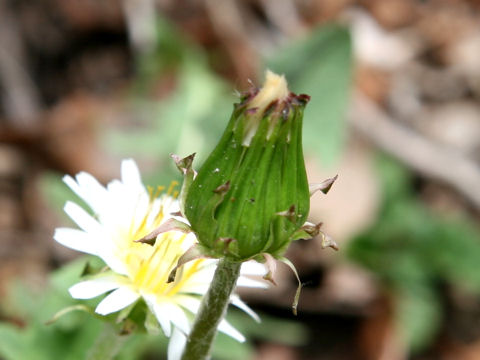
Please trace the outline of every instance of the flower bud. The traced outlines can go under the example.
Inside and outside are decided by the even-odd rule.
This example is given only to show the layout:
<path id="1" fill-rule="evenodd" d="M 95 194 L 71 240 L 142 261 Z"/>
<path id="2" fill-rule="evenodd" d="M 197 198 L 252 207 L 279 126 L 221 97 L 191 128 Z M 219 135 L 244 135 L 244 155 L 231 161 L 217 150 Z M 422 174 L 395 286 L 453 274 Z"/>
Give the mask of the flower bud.
<path id="1" fill-rule="evenodd" d="M 254 89 L 247 93 L 235 107 L 226 129 L 216 147 L 207 159 L 191 184 L 186 195 L 184 211 L 205 255 L 215 257 L 226 257 L 238 261 L 259 257 L 263 254 L 270 254 L 275 257 L 280 256 L 304 224 L 308 215 L 310 194 L 304 162 L 302 147 L 302 121 L 304 108 L 309 99 L 308 95 L 295 95 L 288 90 L 285 78 L 267 71 L 265 84 L 261 90 Z"/>

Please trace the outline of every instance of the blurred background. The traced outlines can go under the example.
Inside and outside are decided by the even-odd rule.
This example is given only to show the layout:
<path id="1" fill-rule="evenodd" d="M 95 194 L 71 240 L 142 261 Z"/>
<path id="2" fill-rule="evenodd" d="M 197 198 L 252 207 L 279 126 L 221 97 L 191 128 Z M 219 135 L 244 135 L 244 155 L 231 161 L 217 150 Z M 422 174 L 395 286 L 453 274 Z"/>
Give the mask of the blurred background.
<path id="1" fill-rule="evenodd" d="M 70 223 L 62 213 L 64 201 L 75 197 L 61 181 L 61 176 L 87 170 L 105 183 L 119 175 L 120 159 L 132 156 L 140 165 L 146 185 L 167 184 L 178 175 L 168 154 L 197 154 L 197 167 L 214 146 L 227 121 L 238 93 L 262 82 L 265 68 L 285 74 L 293 91 L 313 96 L 305 115 L 304 143 L 310 182 L 319 182 L 338 173 L 339 178 L 328 195 L 317 194 L 312 197 L 311 221 L 324 221 L 323 230 L 336 239 L 341 251 L 322 250 L 318 239 L 293 243 L 287 255 L 297 267 L 304 286 L 296 318 L 290 308 L 297 282 L 289 270 L 281 265 L 276 286 L 267 291 L 244 291 L 241 296 L 263 317 L 261 326 L 231 309 L 229 318 L 249 339 L 244 345 L 219 335 L 214 359 L 337 360 L 480 359 L 480 98 L 480 0 L 208 0 L 4 0 L 0 2 L 0 358 L 5 360 L 82 359 L 101 329 L 101 322 L 84 313 L 70 313 L 49 327 L 44 323 L 63 307 L 74 304 L 66 289 L 78 279 L 86 258 L 53 242 L 54 227 Z M 165 354 L 165 341 L 161 337 L 131 336 L 118 359 L 159 359 Z"/>

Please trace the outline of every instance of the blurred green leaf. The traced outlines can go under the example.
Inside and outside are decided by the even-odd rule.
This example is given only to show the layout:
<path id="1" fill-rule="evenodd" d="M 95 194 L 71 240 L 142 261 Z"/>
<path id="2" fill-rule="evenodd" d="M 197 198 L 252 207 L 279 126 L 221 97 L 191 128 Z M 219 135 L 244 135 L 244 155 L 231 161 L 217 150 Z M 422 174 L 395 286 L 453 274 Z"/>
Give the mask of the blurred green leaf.
<path id="1" fill-rule="evenodd" d="M 6 359 L 20 359 L 24 358 L 23 353 L 25 345 L 20 330 L 12 325 L 0 323 L 0 355 Z"/>
<path id="2" fill-rule="evenodd" d="M 452 287 L 460 287 L 480 296 L 480 274 L 478 270 L 478 262 L 480 258 L 480 231 L 469 218 L 461 217 L 447 217 L 434 213 L 423 205 L 414 195 L 412 181 L 405 170 L 395 162 L 384 159 L 379 162 L 380 175 L 383 185 L 384 201 L 376 224 L 355 238 L 350 244 L 347 250 L 347 257 L 371 270 L 394 295 L 398 326 L 405 339 L 413 350 L 419 350 L 428 345 L 437 331 L 441 321 L 442 311 L 439 298 L 438 284 L 445 284 Z"/>
<path id="3" fill-rule="evenodd" d="M 136 59 L 136 63 L 137 77 L 135 86 L 132 90 L 136 93 L 148 91 L 157 77 L 163 73 L 170 71 L 175 71 L 177 65 L 181 63 L 185 58 L 189 57 L 191 51 L 197 51 L 195 44 L 188 41 L 182 35 L 174 26 L 173 24 L 164 17 L 156 15 L 156 43 L 150 51 L 144 52 L 140 57 Z"/>
<path id="4" fill-rule="evenodd" d="M 219 332 L 216 338 L 214 343 L 214 347 L 212 353 L 212 358 L 215 360 L 240 360 L 249 359 L 253 357 L 253 349 L 252 345 L 247 342 L 241 343 L 224 334 Z"/>
<path id="5" fill-rule="evenodd" d="M 442 316 L 442 309 L 437 296 L 433 290 L 429 287 L 414 286 L 415 284 L 405 291 L 398 293 L 396 297 L 396 308 L 395 315 L 398 331 L 401 336 L 413 351 L 421 350 L 432 341 L 440 325 Z"/>
<path id="6" fill-rule="evenodd" d="M 293 41 L 291 45 L 281 49 L 268 59 L 266 63 L 267 67 L 276 72 L 285 74 L 289 83 L 289 88 L 296 93 L 305 93 L 311 96 L 311 100 L 306 109 L 304 120 L 304 144 L 307 151 L 317 155 L 324 165 L 331 165 L 335 163 L 342 149 L 346 132 L 345 113 L 347 106 L 351 76 L 351 42 L 348 30 L 335 24 L 321 27 L 309 34 L 306 38 Z"/>
<path id="7" fill-rule="evenodd" d="M 63 175 L 52 172 L 43 172 L 39 180 L 39 189 L 47 203 L 47 205 L 62 217 L 62 222 L 66 224 L 74 224 L 70 219 L 62 210 L 67 200 L 72 200 L 86 209 L 89 208 L 84 201 L 75 194 L 62 180 Z"/>

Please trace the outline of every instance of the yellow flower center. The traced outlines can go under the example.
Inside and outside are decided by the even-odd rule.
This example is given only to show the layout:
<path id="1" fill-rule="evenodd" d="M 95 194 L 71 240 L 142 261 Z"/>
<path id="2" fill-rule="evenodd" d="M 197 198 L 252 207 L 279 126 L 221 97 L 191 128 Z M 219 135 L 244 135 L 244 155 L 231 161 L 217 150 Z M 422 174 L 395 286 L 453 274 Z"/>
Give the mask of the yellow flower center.
<path id="1" fill-rule="evenodd" d="M 127 267 L 128 275 L 133 284 L 140 292 L 170 297 L 182 290 L 186 283 L 190 281 L 195 274 L 202 266 L 203 260 L 195 260 L 180 268 L 173 283 L 167 283 L 168 276 L 176 265 L 180 256 L 192 245 L 186 234 L 178 231 L 172 231 L 160 234 L 157 238 L 153 246 L 146 244 L 135 242 L 155 229 L 164 221 L 165 217 L 164 200 L 157 210 L 157 214 L 152 214 L 155 200 L 164 189 L 160 186 L 154 191 L 149 188 L 150 200 L 149 207 L 139 225 L 135 227 L 133 223 L 125 237 L 125 241 L 121 249 L 125 263 Z M 179 193 L 173 189 L 178 183 L 172 182 L 167 192 L 169 197 L 176 197 Z"/>

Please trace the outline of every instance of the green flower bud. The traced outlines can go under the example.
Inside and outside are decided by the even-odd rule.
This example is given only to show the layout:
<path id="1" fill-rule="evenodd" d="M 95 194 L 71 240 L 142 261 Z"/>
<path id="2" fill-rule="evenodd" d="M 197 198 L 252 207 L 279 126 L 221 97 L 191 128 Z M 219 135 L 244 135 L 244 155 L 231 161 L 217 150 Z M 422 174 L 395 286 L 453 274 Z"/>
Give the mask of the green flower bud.
<path id="1" fill-rule="evenodd" d="M 302 121 L 304 108 L 309 99 L 308 95 L 295 95 L 289 91 L 284 77 L 267 72 L 265 84 L 261 90 L 250 90 L 234 108 L 233 113 L 225 131 L 216 147 L 207 159 L 191 184 L 186 195 L 184 212 L 198 238 L 203 253 L 208 256 L 217 257 L 227 257 L 233 260 L 241 261 L 252 258 L 261 258 L 264 253 L 279 258 L 291 241 L 295 239 L 305 222 L 309 211 L 310 192 L 305 169 L 302 147 Z"/>

